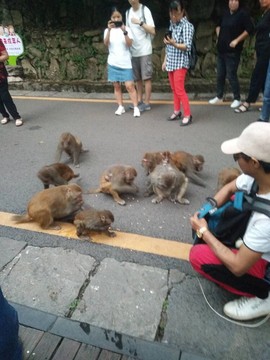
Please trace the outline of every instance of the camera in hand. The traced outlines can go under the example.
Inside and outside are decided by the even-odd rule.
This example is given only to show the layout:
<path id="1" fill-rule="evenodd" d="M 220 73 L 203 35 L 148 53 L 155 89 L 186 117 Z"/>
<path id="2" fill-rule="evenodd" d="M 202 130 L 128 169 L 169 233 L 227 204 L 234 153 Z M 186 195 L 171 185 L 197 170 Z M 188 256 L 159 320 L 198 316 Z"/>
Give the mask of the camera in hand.
<path id="1" fill-rule="evenodd" d="M 113 22 L 116 28 L 117 27 L 121 27 L 123 24 L 123 22 L 121 21 L 113 21 Z"/>
<path id="2" fill-rule="evenodd" d="M 165 38 L 167 38 L 171 39 L 172 37 L 172 31 L 171 30 L 167 30 L 165 33 Z"/>

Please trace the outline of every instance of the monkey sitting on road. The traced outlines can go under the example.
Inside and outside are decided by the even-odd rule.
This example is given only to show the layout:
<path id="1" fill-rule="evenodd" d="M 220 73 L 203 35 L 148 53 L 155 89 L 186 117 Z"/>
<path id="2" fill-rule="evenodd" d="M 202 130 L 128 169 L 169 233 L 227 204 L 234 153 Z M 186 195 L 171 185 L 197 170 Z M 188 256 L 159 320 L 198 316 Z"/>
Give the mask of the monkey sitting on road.
<path id="1" fill-rule="evenodd" d="M 79 174 L 75 174 L 71 168 L 67 165 L 62 163 L 56 163 L 42 167 L 37 174 L 38 178 L 43 182 L 44 188 L 45 189 L 49 188 L 50 184 L 57 186 L 62 185 L 67 185 L 68 183 L 71 179 L 79 177 Z"/>
<path id="2" fill-rule="evenodd" d="M 79 238 L 91 240 L 91 238 L 89 234 L 91 231 L 95 231 L 104 232 L 107 236 L 112 237 L 116 236 L 115 232 L 111 231 L 110 228 L 111 225 L 114 221 L 114 217 L 110 210 L 105 210 L 99 211 L 95 209 L 91 208 L 90 209 L 82 210 L 76 214 L 73 222 L 76 227 L 76 233 Z"/>
<path id="3" fill-rule="evenodd" d="M 49 228 L 57 230 L 62 228 L 58 225 L 54 225 L 54 220 L 63 218 L 81 209 L 83 203 L 82 194 L 82 190 L 80 186 L 76 184 L 71 184 L 67 185 L 63 185 L 43 190 L 34 195 L 29 202 L 27 208 L 27 214 L 21 215 L 15 215 L 11 218 L 18 223 L 32 222 L 37 222 L 43 230 Z"/>
<path id="4" fill-rule="evenodd" d="M 56 162 L 60 162 L 61 157 L 63 151 L 67 153 L 70 157 L 75 167 L 79 167 L 79 159 L 80 153 L 89 151 L 85 149 L 84 150 L 81 140 L 77 137 L 68 132 L 61 134 L 58 145 L 56 155 Z"/>
<path id="5" fill-rule="evenodd" d="M 171 157 L 170 162 L 172 163 L 181 171 L 191 180 L 196 184 L 201 186 L 205 186 L 204 182 L 197 174 L 197 172 L 202 171 L 204 162 L 205 162 L 203 155 L 193 155 L 189 153 L 182 151 L 177 151 L 173 153 L 170 153 Z M 146 169 L 147 174 L 151 173 L 157 165 L 162 163 L 162 152 L 145 152 L 142 162 L 142 166 Z"/>
<path id="6" fill-rule="evenodd" d="M 120 198 L 119 194 L 128 193 L 134 194 L 139 191 L 138 187 L 133 183 L 137 175 L 137 171 L 134 167 L 125 165 L 113 165 L 104 171 L 100 179 L 100 185 L 98 189 L 93 190 L 89 190 L 89 193 L 93 194 L 94 193 L 101 193 L 99 192 L 110 194 L 116 202 L 120 205 L 126 205 L 125 201 L 121 198 Z"/>
<path id="7" fill-rule="evenodd" d="M 217 190 L 218 191 L 224 186 L 229 183 L 235 179 L 240 175 L 241 175 L 241 171 L 237 168 L 231 168 L 227 167 L 229 168 L 224 168 L 218 173 Z"/>
<path id="8" fill-rule="evenodd" d="M 183 198 L 187 188 L 188 182 L 188 178 L 184 174 L 184 173 L 177 169 L 175 165 L 171 161 L 171 156 L 170 152 L 164 152 L 162 155 L 163 159 L 162 164 L 157 165 L 154 169 L 149 175 L 149 182 L 147 190 L 145 193 L 145 196 L 149 196 L 154 192 L 157 196 L 151 201 L 154 203 L 160 203 L 164 198 L 168 198 L 170 200 L 174 202 L 178 201 L 181 204 L 189 204 L 189 200 Z"/>

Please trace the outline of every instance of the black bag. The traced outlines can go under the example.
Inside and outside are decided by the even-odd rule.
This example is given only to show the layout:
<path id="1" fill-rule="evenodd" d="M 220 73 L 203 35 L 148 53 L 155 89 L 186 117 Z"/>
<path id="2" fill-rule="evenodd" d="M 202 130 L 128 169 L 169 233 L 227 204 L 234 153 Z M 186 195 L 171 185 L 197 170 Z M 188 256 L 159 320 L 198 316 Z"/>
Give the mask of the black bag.
<path id="1" fill-rule="evenodd" d="M 257 186 L 254 180 L 250 194 L 247 194 L 242 191 L 239 191 L 234 194 L 234 199 L 227 202 L 222 206 L 214 211 L 213 212 L 213 207 L 209 207 L 209 202 L 203 206 L 199 213 L 199 217 L 204 217 L 208 223 L 208 227 L 212 234 L 224 244 L 229 247 L 235 247 L 235 242 L 240 238 L 242 238 L 246 230 L 252 211 L 256 211 L 264 214 L 270 217 L 270 201 L 256 196 Z M 195 244 L 204 242 L 200 239 L 195 234 Z"/>
<path id="2" fill-rule="evenodd" d="M 189 60 L 190 64 L 189 70 L 193 70 L 195 69 L 198 58 L 195 42 L 194 37 L 193 38 L 191 48 L 189 56 Z"/>

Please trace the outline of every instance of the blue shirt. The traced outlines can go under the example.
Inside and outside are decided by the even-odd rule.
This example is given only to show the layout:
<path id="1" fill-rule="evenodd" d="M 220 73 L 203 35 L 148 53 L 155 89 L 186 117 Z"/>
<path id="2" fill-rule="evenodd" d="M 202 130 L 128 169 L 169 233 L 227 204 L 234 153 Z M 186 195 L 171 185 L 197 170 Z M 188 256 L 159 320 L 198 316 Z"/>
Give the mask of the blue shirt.
<path id="1" fill-rule="evenodd" d="M 194 31 L 194 26 L 188 21 L 186 17 L 183 17 L 180 22 L 176 23 L 170 22 L 170 26 L 169 28 L 172 32 L 172 38 L 178 43 L 182 43 L 187 46 L 187 50 L 185 51 L 178 49 L 171 45 L 166 45 L 166 71 L 173 71 L 182 68 L 189 68 L 190 60 L 189 61 L 191 47 Z"/>

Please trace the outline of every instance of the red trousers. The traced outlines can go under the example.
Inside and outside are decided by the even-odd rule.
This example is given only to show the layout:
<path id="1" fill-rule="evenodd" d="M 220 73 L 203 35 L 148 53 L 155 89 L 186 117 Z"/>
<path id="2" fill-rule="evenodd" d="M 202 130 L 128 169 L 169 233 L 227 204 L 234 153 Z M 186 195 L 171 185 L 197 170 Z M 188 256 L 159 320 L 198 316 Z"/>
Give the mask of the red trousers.
<path id="1" fill-rule="evenodd" d="M 238 277 L 231 273 L 216 256 L 207 244 L 198 244 L 193 246 L 190 252 L 189 259 L 192 266 L 195 270 L 206 278 L 216 283 L 228 291 L 235 294 L 248 297 L 256 296 L 261 298 L 265 298 L 268 296 L 270 289 L 270 284 L 264 280 L 266 269 L 269 263 L 263 259 L 258 260 L 248 271 L 247 273 L 242 276 Z M 236 249 L 231 249 L 231 251 L 235 252 L 239 251 Z"/>
<path id="2" fill-rule="evenodd" d="M 187 71 L 186 67 L 172 71 L 169 71 L 168 74 L 170 85 L 173 93 L 174 101 L 174 111 L 179 112 L 183 107 L 183 115 L 187 117 L 191 115 L 189 101 L 188 96 L 185 89 L 185 79 Z"/>

